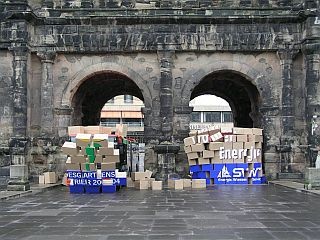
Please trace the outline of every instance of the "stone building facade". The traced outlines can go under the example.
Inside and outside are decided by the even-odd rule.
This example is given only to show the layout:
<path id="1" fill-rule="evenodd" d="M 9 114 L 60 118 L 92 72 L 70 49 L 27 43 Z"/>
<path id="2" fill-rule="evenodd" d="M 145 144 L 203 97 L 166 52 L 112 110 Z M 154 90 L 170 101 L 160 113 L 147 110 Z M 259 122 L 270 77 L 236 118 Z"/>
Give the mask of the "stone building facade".
<path id="1" fill-rule="evenodd" d="M 306 166 L 312 165 L 320 139 L 320 88 L 319 81 L 320 59 L 320 25 L 319 0 L 121 0 L 0 0 L 0 166 L 11 165 L 11 178 L 24 176 L 33 177 L 45 170 L 53 170 L 62 173 L 65 160 L 59 148 L 67 136 L 67 125 L 96 125 L 99 118 L 99 113 L 105 102 L 117 95 L 124 94 L 134 95 L 144 101 L 145 137 L 147 144 L 145 166 L 156 171 L 157 167 L 156 156 L 151 147 L 163 141 L 172 141 L 179 144 L 188 134 L 191 111 L 188 101 L 202 94 L 214 94 L 227 100 L 232 108 L 235 126 L 244 127 L 262 127 L 264 131 L 264 169 L 269 179 L 285 174 L 302 174 Z M 182 152 L 177 159 L 176 170 L 182 174 L 186 172 L 187 166 L 186 156 Z"/>

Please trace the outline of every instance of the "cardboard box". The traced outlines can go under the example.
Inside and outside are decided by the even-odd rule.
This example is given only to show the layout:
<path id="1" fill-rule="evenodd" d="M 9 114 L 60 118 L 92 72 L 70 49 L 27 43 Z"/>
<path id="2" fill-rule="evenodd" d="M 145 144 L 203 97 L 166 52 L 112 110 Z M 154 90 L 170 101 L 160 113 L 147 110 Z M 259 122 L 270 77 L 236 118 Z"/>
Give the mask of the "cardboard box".
<path id="1" fill-rule="evenodd" d="M 209 128 L 208 130 L 208 134 L 211 135 L 213 135 L 220 132 L 220 128 Z"/>
<path id="2" fill-rule="evenodd" d="M 151 185 L 151 189 L 154 190 L 162 190 L 162 184 L 163 186 L 162 181 L 152 181 Z"/>
<path id="3" fill-rule="evenodd" d="M 262 148 L 262 143 L 260 142 L 256 142 L 255 144 L 255 148 L 260 149 Z"/>
<path id="4" fill-rule="evenodd" d="M 248 142 L 263 142 L 263 136 L 259 135 L 248 135 Z"/>
<path id="5" fill-rule="evenodd" d="M 98 154 L 95 155 L 95 159 L 94 163 L 102 163 L 103 161 L 103 156 Z"/>
<path id="6" fill-rule="evenodd" d="M 79 151 L 79 150 L 76 145 L 76 143 L 70 142 L 64 142 L 63 146 L 62 147 L 62 152 L 67 155 L 77 155 Z"/>
<path id="7" fill-rule="evenodd" d="M 189 166 L 192 166 L 197 165 L 197 160 L 195 159 L 188 159 Z"/>
<path id="8" fill-rule="evenodd" d="M 224 138 L 224 142 L 236 142 L 237 140 L 237 139 L 236 135 L 225 135 Z"/>
<path id="9" fill-rule="evenodd" d="M 192 179 L 192 189 L 205 189 L 206 187 L 206 179 Z"/>
<path id="10" fill-rule="evenodd" d="M 91 145 L 92 135 L 90 134 L 77 134 L 75 140 L 76 140 L 76 144 L 77 146 L 82 148 L 86 148 L 86 147 Z"/>
<path id="11" fill-rule="evenodd" d="M 192 153 L 187 153 L 188 160 L 189 159 L 197 159 L 199 156 L 197 152 L 190 152 Z"/>
<path id="12" fill-rule="evenodd" d="M 155 181 L 155 178 L 150 178 L 146 180 L 149 180 L 149 188 L 151 188 L 152 182 Z"/>
<path id="13" fill-rule="evenodd" d="M 214 155 L 215 154 L 213 158 L 211 158 L 211 163 L 214 164 L 221 164 L 222 163 L 222 159 L 221 161 L 219 154 L 219 151 L 214 151 Z"/>
<path id="14" fill-rule="evenodd" d="M 73 155 L 69 156 L 70 158 L 70 163 L 84 163 L 88 160 L 87 159 L 85 155 Z"/>
<path id="15" fill-rule="evenodd" d="M 248 140 L 248 136 L 246 135 L 236 135 L 236 138 L 237 142 L 247 142 Z"/>
<path id="16" fill-rule="evenodd" d="M 249 134 L 253 134 L 252 128 L 240 128 L 234 127 L 233 130 L 233 134 L 242 135 Z"/>
<path id="17" fill-rule="evenodd" d="M 66 163 L 66 170 L 81 170 L 80 163 Z"/>
<path id="18" fill-rule="evenodd" d="M 111 135 L 112 131 L 112 128 L 110 127 L 102 127 L 102 133 L 105 134 Z"/>
<path id="19" fill-rule="evenodd" d="M 223 136 L 221 132 L 217 132 L 219 133 L 216 133 L 212 135 L 210 135 L 210 141 L 213 142 L 219 142 L 223 141 Z"/>
<path id="20" fill-rule="evenodd" d="M 100 147 L 97 152 L 98 152 L 99 155 L 113 156 L 115 152 L 114 149 L 115 151 L 115 149 L 107 147 Z"/>
<path id="21" fill-rule="evenodd" d="M 136 189 L 143 190 L 148 190 L 149 188 L 149 181 L 147 180 L 137 180 L 139 181 L 135 181 L 134 184 Z"/>
<path id="22" fill-rule="evenodd" d="M 54 172 L 45 172 L 44 175 L 45 180 L 45 184 L 53 184 L 57 182 L 57 180 L 56 173 Z"/>
<path id="23" fill-rule="evenodd" d="M 197 134 L 197 130 L 191 130 L 189 133 L 189 135 L 190 137 L 198 135 Z"/>
<path id="24" fill-rule="evenodd" d="M 106 157 L 102 158 L 102 162 L 105 163 L 115 163 L 120 162 L 120 160 L 119 156 L 115 155 L 116 156 L 104 156 Z"/>
<path id="25" fill-rule="evenodd" d="M 103 127 L 101 126 L 85 126 L 84 129 L 84 133 L 89 134 L 103 134 Z"/>
<path id="26" fill-rule="evenodd" d="M 221 127 L 220 130 L 221 133 L 224 134 L 232 134 L 233 132 L 233 131 L 232 127 Z"/>
<path id="27" fill-rule="evenodd" d="M 68 129 L 68 134 L 70 137 L 74 137 L 78 134 L 80 133 L 84 133 L 84 127 L 82 126 L 69 126 Z"/>
<path id="28" fill-rule="evenodd" d="M 257 128 L 252 128 L 252 134 L 257 135 L 262 135 L 263 133 L 263 129 Z"/>
<path id="29" fill-rule="evenodd" d="M 150 179 L 151 177 L 150 172 L 132 172 L 131 175 L 132 180 L 135 181 Z M 152 175 L 152 172 L 151 173 Z"/>
<path id="30" fill-rule="evenodd" d="M 202 134 L 197 136 L 197 142 L 199 143 L 203 143 L 201 144 L 205 143 L 209 143 L 210 141 L 210 136 L 207 134 Z"/>
<path id="31" fill-rule="evenodd" d="M 198 160 L 198 164 L 201 165 L 206 164 L 210 164 L 211 163 L 210 158 L 205 158 L 199 157 Z"/>
<path id="32" fill-rule="evenodd" d="M 183 179 L 175 180 L 177 179 L 168 179 L 168 188 L 174 189 L 177 190 L 182 190 L 184 185 L 184 183 Z"/>
<path id="33" fill-rule="evenodd" d="M 196 137 L 194 136 L 190 137 L 188 137 L 184 139 L 184 145 L 187 146 L 193 145 L 197 143 L 196 141 Z"/>
<path id="34" fill-rule="evenodd" d="M 214 151 L 206 150 L 205 149 L 202 153 L 203 158 L 212 158 L 216 155 L 214 155 Z"/>
<path id="35" fill-rule="evenodd" d="M 84 171 L 95 171 L 96 169 L 96 165 L 95 163 L 91 163 L 87 162 L 85 163 L 81 163 L 81 170 Z"/>
<path id="36" fill-rule="evenodd" d="M 186 188 L 191 188 L 191 179 L 183 179 L 183 187 Z"/>
<path id="37" fill-rule="evenodd" d="M 184 146 L 184 149 L 185 153 L 189 153 L 193 151 L 192 150 L 191 146 Z"/>
<path id="38" fill-rule="evenodd" d="M 38 180 L 39 184 L 45 184 L 45 176 L 43 175 L 39 175 L 39 182 Z"/>
<path id="39" fill-rule="evenodd" d="M 219 150 L 221 149 L 219 148 L 224 146 L 224 143 L 222 142 L 210 142 L 209 144 L 209 148 L 208 146 L 209 150 L 213 151 L 211 150 Z"/>
<path id="40" fill-rule="evenodd" d="M 94 134 L 92 140 L 93 144 L 95 148 L 106 147 L 108 147 L 108 134 Z"/>
<path id="41" fill-rule="evenodd" d="M 203 152 L 201 151 L 205 150 L 205 148 L 204 144 L 200 143 L 192 145 L 191 146 L 192 152 Z"/>
<path id="42" fill-rule="evenodd" d="M 232 143 L 232 149 L 243 149 L 244 147 L 244 142 L 236 142 Z"/>
<path id="43" fill-rule="evenodd" d="M 109 171 L 107 170 L 111 171 L 116 169 L 116 163 L 112 162 L 114 163 L 103 163 L 105 162 L 101 163 L 101 170 L 104 171 Z"/>

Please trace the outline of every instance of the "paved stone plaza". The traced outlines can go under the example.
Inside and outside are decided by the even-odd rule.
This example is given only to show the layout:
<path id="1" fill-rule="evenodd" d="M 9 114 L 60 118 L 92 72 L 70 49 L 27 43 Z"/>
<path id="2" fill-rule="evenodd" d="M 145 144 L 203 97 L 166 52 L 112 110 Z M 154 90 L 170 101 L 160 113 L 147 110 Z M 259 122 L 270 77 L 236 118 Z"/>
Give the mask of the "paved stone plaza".
<path id="1" fill-rule="evenodd" d="M 48 239 L 68 240 L 79 239 L 140 239 L 235 239 L 291 239 L 320 239 L 320 205 L 319 196 L 300 192 L 279 186 L 269 185 L 257 186 L 216 186 L 206 190 L 186 190 L 180 191 L 166 190 L 157 192 L 128 189 L 123 189 L 115 194 L 83 195 L 71 195 L 66 187 L 59 187 L 46 192 L 15 199 L 0 202 L 0 240 L 17 239 L 39 240 Z"/>

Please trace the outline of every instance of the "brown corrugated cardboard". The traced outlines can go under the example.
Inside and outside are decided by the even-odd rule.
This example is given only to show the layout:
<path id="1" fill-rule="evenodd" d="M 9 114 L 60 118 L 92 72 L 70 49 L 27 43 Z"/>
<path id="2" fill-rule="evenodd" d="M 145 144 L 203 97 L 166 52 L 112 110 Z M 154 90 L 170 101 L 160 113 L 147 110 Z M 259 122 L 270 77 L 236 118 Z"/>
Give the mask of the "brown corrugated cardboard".
<path id="1" fill-rule="evenodd" d="M 233 132 L 232 128 L 230 127 L 221 127 L 220 130 L 221 133 L 224 134 L 232 134 Z"/>
<path id="2" fill-rule="evenodd" d="M 114 154 L 114 150 L 113 148 L 105 147 L 100 147 L 98 150 L 98 154 L 101 155 L 113 156 Z"/>
<path id="3" fill-rule="evenodd" d="M 38 183 L 41 184 L 45 184 L 45 176 L 43 175 L 39 175 L 39 179 Z"/>
<path id="4" fill-rule="evenodd" d="M 248 136 L 246 135 L 236 135 L 237 142 L 247 142 L 248 140 Z"/>
<path id="5" fill-rule="evenodd" d="M 229 158 L 227 159 L 222 159 L 222 163 L 234 163 L 234 160 Z"/>
<path id="6" fill-rule="evenodd" d="M 263 142 L 263 136 L 257 135 L 248 135 L 248 142 Z"/>
<path id="7" fill-rule="evenodd" d="M 70 137 L 74 137 L 79 133 L 84 133 L 84 127 L 82 126 L 69 126 L 68 129 L 68 134 Z"/>
<path id="8" fill-rule="evenodd" d="M 197 138 L 197 142 L 200 143 L 209 143 L 210 142 L 210 138 L 208 134 L 200 134 L 202 135 L 198 135 Z"/>
<path id="9" fill-rule="evenodd" d="M 155 178 L 150 178 L 146 180 L 149 180 L 149 188 L 151 188 L 152 182 L 155 181 Z"/>
<path id="10" fill-rule="evenodd" d="M 232 144 L 232 148 L 235 149 L 243 149 L 244 147 L 244 142 L 235 142 L 233 143 Z"/>
<path id="11" fill-rule="evenodd" d="M 184 146 L 184 149 L 185 153 L 188 153 L 192 152 L 191 146 Z"/>
<path id="12" fill-rule="evenodd" d="M 154 190 L 162 190 L 162 181 L 152 181 L 151 185 L 151 189 Z"/>
<path id="13" fill-rule="evenodd" d="M 94 134 L 92 140 L 94 144 L 94 147 L 98 147 L 95 145 L 99 145 L 99 147 L 108 147 L 108 134 Z"/>
<path id="14" fill-rule="evenodd" d="M 260 142 L 256 142 L 255 144 L 255 148 L 260 148 L 261 150 L 262 146 L 262 143 Z"/>
<path id="15" fill-rule="evenodd" d="M 233 134 L 241 135 L 246 134 L 252 134 L 252 128 L 240 128 L 234 127 L 233 130 Z"/>
<path id="16" fill-rule="evenodd" d="M 211 163 L 214 164 L 218 163 L 219 164 L 223 163 L 221 159 L 220 160 L 219 152 L 221 152 L 217 150 L 215 151 L 214 152 L 214 156 L 215 157 L 211 158 Z"/>
<path id="17" fill-rule="evenodd" d="M 120 160 L 119 156 L 115 155 L 116 156 L 104 156 L 106 157 L 102 158 L 102 162 L 105 163 L 115 163 L 120 162 Z"/>
<path id="18" fill-rule="evenodd" d="M 71 155 L 70 158 L 70 163 L 85 163 L 86 161 L 86 156 L 84 155 Z"/>
<path id="19" fill-rule="evenodd" d="M 205 150 L 205 148 L 204 144 L 200 143 L 192 145 L 191 146 L 192 152 L 203 152 L 201 151 Z"/>
<path id="20" fill-rule="evenodd" d="M 221 146 L 222 148 L 224 145 L 224 143 L 222 142 L 210 142 L 209 145 L 209 150 L 219 150 Z"/>
<path id="21" fill-rule="evenodd" d="M 76 141 L 76 145 L 79 147 L 84 148 L 91 145 L 92 135 L 90 134 L 77 134 L 75 139 Z"/>
<path id="22" fill-rule="evenodd" d="M 184 139 L 184 144 L 185 146 L 189 146 L 198 143 L 196 141 L 196 137 L 194 136 L 190 137 L 188 137 Z"/>
<path id="23" fill-rule="evenodd" d="M 210 164 L 211 163 L 210 158 L 205 158 L 199 157 L 198 160 L 198 164 L 201 165 L 206 164 Z"/>
<path id="24" fill-rule="evenodd" d="M 111 170 L 115 170 L 116 166 L 116 163 L 112 162 L 113 163 L 101 163 L 101 170 L 106 170 L 104 171 Z"/>
<path id="25" fill-rule="evenodd" d="M 202 155 L 204 159 L 205 158 L 213 158 L 214 156 L 214 151 L 206 150 L 204 150 Z"/>
<path id="26" fill-rule="evenodd" d="M 216 133 L 212 135 L 209 136 L 211 137 L 209 137 L 211 142 L 218 142 L 223 141 L 223 137 L 222 133 L 218 132 L 219 133 Z"/>
<path id="27" fill-rule="evenodd" d="M 80 163 L 66 163 L 66 170 L 81 170 Z"/>
<path id="28" fill-rule="evenodd" d="M 44 172 L 45 184 L 53 184 L 57 182 L 56 173 L 54 172 Z"/>
<path id="29" fill-rule="evenodd" d="M 195 189 L 205 189 L 206 187 L 206 179 L 192 179 L 192 188 Z"/>
<path id="30" fill-rule="evenodd" d="M 208 131 L 209 136 L 210 135 L 213 135 L 220 132 L 220 128 L 215 129 L 211 129 L 211 127 Z"/>
<path id="31" fill-rule="evenodd" d="M 79 151 L 79 148 L 77 148 L 76 143 L 70 142 L 64 142 L 64 143 L 61 149 L 62 149 L 62 152 L 67 155 L 77 155 Z"/>
<path id="32" fill-rule="evenodd" d="M 183 179 L 183 187 L 186 188 L 191 188 L 191 179 Z"/>
<path id="33" fill-rule="evenodd" d="M 237 140 L 236 135 L 224 135 L 224 142 L 236 142 Z"/>
<path id="34" fill-rule="evenodd" d="M 146 172 L 132 172 L 131 175 L 132 180 L 135 181 L 143 180 L 147 179 L 149 175 L 148 176 Z"/>
<path id="35" fill-rule="evenodd" d="M 262 135 L 263 133 L 263 129 L 257 128 L 252 128 L 252 134 L 257 135 Z"/>
<path id="36" fill-rule="evenodd" d="M 197 152 L 190 152 L 192 153 L 187 153 L 188 160 L 189 159 L 197 159 L 199 156 Z"/>
<path id="37" fill-rule="evenodd" d="M 168 179 L 168 188 L 174 189 L 177 190 L 182 190 L 183 188 L 184 183 L 183 179 L 175 180 L 177 179 Z"/>
<path id="38" fill-rule="evenodd" d="M 85 126 L 84 129 L 84 133 L 89 134 L 102 134 L 103 132 L 103 127 L 101 126 Z"/>
<path id="39" fill-rule="evenodd" d="M 197 165 L 197 160 L 195 159 L 188 159 L 189 166 Z"/>
<path id="40" fill-rule="evenodd" d="M 147 180 L 138 180 L 140 181 L 135 181 L 134 184 L 135 184 L 135 188 L 141 190 L 148 190 L 149 188 L 149 181 Z"/>
<path id="41" fill-rule="evenodd" d="M 98 154 L 96 154 L 95 157 L 95 161 L 93 162 L 98 163 L 102 163 L 103 161 L 103 156 Z"/>
<path id="42" fill-rule="evenodd" d="M 91 163 L 85 162 L 87 163 L 81 163 L 81 170 L 84 171 L 95 171 L 96 169 L 96 165 L 95 163 Z M 103 169 L 106 170 L 108 169 Z M 102 170 L 102 167 L 101 168 Z"/>
<path id="43" fill-rule="evenodd" d="M 134 188 L 135 186 L 134 185 L 134 181 L 129 177 L 127 177 L 127 186 L 126 184 L 127 188 Z"/>

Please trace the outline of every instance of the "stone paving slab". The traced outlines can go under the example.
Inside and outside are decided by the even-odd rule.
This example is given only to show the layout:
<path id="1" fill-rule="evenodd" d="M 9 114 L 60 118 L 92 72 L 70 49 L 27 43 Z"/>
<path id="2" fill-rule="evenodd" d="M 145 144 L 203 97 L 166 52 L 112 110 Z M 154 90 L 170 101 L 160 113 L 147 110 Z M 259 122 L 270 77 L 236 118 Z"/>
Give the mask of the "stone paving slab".
<path id="1" fill-rule="evenodd" d="M 131 189 L 123 189 L 117 193 L 92 195 L 84 194 L 69 194 L 67 187 L 57 187 L 39 194 L 26 195 L 25 197 L 12 199 L 0 202 L 0 240 L 13 240 L 54 239 L 58 240 L 89 239 L 107 240 L 112 239 L 144 239 L 149 240 L 164 239 L 168 240 L 175 239 L 181 240 L 186 239 L 235 239 L 274 240 L 285 239 L 319 239 L 320 233 L 320 195 L 310 194 L 274 184 L 269 185 L 245 186 L 214 186 L 202 191 L 187 190 L 142 191 Z"/>

